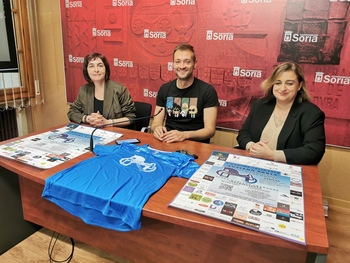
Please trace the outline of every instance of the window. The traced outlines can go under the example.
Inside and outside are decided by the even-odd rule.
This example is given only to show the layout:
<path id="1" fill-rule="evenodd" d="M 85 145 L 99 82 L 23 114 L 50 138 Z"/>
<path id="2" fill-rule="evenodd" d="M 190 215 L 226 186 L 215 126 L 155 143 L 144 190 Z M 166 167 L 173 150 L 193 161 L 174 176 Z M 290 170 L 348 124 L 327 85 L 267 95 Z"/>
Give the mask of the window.
<path id="1" fill-rule="evenodd" d="M 17 107 L 24 107 L 31 104 L 30 103 L 29 99 L 35 97 L 34 77 L 32 61 L 32 56 L 30 39 L 31 29 L 28 17 L 32 9 L 27 0 L 0 0 L 0 38 L 5 41 L 1 43 L 0 54 L 0 108 Z"/>
<path id="2" fill-rule="evenodd" d="M 7 72 L 9 71 L 14 72 L 18 72 L 16 50 L 14 34 L 12 18 L 11 11 L 10 2 L 5 0 L 0 0 L 0 39 L 2 39 L 2 43 L 0 47 L 0 72 L 6 71 Z"/>

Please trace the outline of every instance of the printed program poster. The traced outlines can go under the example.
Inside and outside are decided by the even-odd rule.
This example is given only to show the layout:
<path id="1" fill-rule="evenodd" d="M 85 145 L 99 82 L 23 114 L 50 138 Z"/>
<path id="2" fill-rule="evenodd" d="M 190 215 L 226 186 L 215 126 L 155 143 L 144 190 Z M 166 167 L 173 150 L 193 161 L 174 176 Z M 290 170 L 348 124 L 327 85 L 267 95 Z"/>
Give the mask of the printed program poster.
<path id="1" fill-rule="evenodd" d="M 0 145 L 0 155 L 9 158 L 37 167 L 44 169 L 51 168 L 64 162 L 90 151 L 90 137 L 95 128 L 94 128 L 71 123 L 64 127 L 28 137 Z M 93 135 L 93 144 L 106 144 L 121 137 L 122 134 L 104 130 L 102 129 L 96 129 Z"/>
<path id="2" fill-rule="evenodd" d="M 175 207 L 201 214 L 282 238 L 305 245 L 304 203 L 303 198 L 302 171 L 301 167 L 221 152 L 214 150 L 208 160 L 196 171 L 169 205 Z"/>

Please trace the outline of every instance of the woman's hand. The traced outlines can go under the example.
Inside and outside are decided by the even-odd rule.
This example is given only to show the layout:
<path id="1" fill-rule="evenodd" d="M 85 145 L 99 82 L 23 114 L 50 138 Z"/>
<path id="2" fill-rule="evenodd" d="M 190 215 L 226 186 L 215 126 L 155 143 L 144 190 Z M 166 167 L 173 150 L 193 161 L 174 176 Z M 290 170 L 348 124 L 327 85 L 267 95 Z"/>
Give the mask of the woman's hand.
<path id="1" fill-rule="evenodd" d="M 96 113 L 92 113 L 92 114 L 88 116 L 87 120 L 90 124 L 90 125 L 94 127 L 98 127 L 102 125 L 107 124 L 110 122 L 102 116 L 99 112 L 99 111 Z"/>
<path id="2" fill-rule="evenodd" d="M 270 160 L 274 160 L 274 150 L 273 150 L 266 144 L 269 142 L 263 141 L 259 141 L 259 142 L 252 144 L 249 149 L 249 155 L 253 157 L 265 159 Z"/>

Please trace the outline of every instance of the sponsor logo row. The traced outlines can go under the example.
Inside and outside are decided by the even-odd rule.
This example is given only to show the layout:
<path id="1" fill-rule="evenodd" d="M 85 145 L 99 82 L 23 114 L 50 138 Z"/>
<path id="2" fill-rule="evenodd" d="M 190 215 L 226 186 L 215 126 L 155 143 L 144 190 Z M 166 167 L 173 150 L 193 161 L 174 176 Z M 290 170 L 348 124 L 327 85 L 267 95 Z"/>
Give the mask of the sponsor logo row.
<path id="1" fill-rule="evenodd" d="M 323 72 L 315 72 L 314 82 L 320 83 L 337 84 L 350 85 L 350 76 L 342 76 L 328 75 Z M 238 66 L 234 66 L 232 72 L 232 76 L 238 77 L 257 78 L 263 78 L 263 70 L 248 69 L 244 69 Z M 115 67 L 134 68 L 134 61 L 121 60 L 117 58 L 113 58 L 113 64 Z M 72 55 L 68 55 L 68 61 L 71 63 L 84 63 L 84 57 L 76 57 Z M 171 72 L 173 69 L 173 62 L 168 62 L 167 69 Z"/>
<path id="2" fill-rule="evenodd" d="M 298 34 L 291 31 L 284 31 L 284 42 L 297 42 L 302 43 L 306 42 L 311 43 L 318 43 L 318 34 Z M 212 30 L 206 30 L 206 40 L 211 41 L 230 41 L 234 40 L 234 33 L 220 32 L 216 32 Z M 160 31 L 152 31 L 149 29 L 144 29 L 143 35 L 145 39 L 167 39 L 167 36 L 166 32 Z M 105 30 L 94 28 L 92 28 L 92 37 L 112 37 L 112 30 Z"/>

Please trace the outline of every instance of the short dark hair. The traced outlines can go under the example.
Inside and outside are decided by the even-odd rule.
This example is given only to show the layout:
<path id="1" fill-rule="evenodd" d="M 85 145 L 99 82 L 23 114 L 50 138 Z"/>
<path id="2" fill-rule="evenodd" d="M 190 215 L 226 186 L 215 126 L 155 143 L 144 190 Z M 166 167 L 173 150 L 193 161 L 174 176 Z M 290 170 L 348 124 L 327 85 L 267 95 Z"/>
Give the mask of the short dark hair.
<path id="1" fill-rule="evenodd" d="M 183 51 L 188 50 L 192 52 L 192 58 L 195 63 L 196 61 L 196 56 L 193 46 L 189 44 L 181 44 L 179 45 L 174 48 L 173 55 L 173 59 L 174 61 L 174 56 L 175 52 L 179 50 Z"/>
<path id="2" fill-rule="evenodd" d="M 100 58 L 102 61 L 106 69 L 105 78 L 106 81 L 110 79 L 110 67 L 107 58 L 103 55 L 99 53 L 92 53 L 90 54 L 89 54 L 84 57 L 83 68 L 83 74 L 84 78 L 87 82 L 91 82 L 91 79 L 88 73 L 87 69 L 88 65 L 91 60 L 95 60 L 96 58 Z"/>

